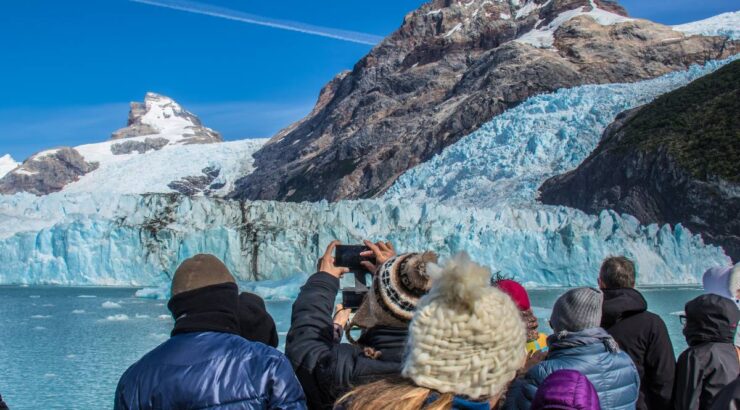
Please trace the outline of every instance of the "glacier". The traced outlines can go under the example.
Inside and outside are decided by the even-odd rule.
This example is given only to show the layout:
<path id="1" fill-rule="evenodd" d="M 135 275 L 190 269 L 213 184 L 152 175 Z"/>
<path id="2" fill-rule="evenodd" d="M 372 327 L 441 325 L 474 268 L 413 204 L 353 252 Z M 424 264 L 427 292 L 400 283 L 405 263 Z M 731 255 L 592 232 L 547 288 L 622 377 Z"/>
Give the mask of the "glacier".
<path id="1" fill-rule="evenodd" d="M 435 201 L 462 206 L 495 207 L 504 205 L 515 206 L 527 206 L 536 205 L 537 188 L 548 178 L 576 168 L 596 147 L 604 131 L 620 112 L 648 103 L 658 96 L 683 86 L 740 57 L 736 56 L 720 61 L 713 61 L 701 66 L 696 65 L 685 71 L 676 72 L 654 79 L 633 83 L 582 86 L 533 97 L 498 116 L 431 159 L 404 173 L 386 193 L 385 198 L 404 198 L 416 202 Z"/>
<path id="2" fill-rule="evenodd" d="M 27 194 L 0 195 L 0 284 L 122 285 L 151 287 L 138 293 L 141 297 L 157 297 L 166 292 L 168 283 L 179 262 L 196 253 L 209 252 L 221 258 L 244 285 L 270 299 L 292 298 L 327 244 L 335 238 L 353 244 L 364 238 L 392 240 L 401 251 L 436 250 L 443 258 L 463 249 L 476 260 L 533 286 L 594 285 L 601 260 L 607 255 L 624 254 L 636 260 L 639 285 L 695 284 L 706 268 L 731 262 L 720 247 L 709 246 L 682 226 L 642 226 L 635 218 L 606 210 L 595 216 L 565 207 L 544 206 L 536 200 L 536 189 L 546 177 L 575 168 L 597 144 L 602 131 L 620 111 L 645 103 L 714 70 L 731 60 L 713 62 L 639 83 L 586 86 L 534 97 L 496 118 L 430 160 L 405 173 L 382 199 L 313 203 L 247 202 L 164 193 L 136 194 L 89 186 L 87 191 L 70 189 L 40 197 Z M 177 167 L 177 156 L 167 156 L 171 166 Z"/>
<path id="3" fill-rule="evenodd" d="M 734 11 L 720 14 L 706 19 L 694 22 L 673 26 L 674 30 L 682 32 L 689 35 L 722 36 L 735 40 L 740 39 L 740 11 Z"/>
<path id="4" fill-rule="evenodd" d="M 504 273 L 513 275 L 532 286 L 593 284 L 602 258 L 612 254 L 625 254 L 637 260 L 640 284 L 694 283 L 708 266 L 729 263 L 721 248 L 704 245 L 701 239 L 680 226 L 641 226 L 635 218 L 606 211 L 595 217 L 564 207 L 544 209 L 488 208 L 458 208 L 434 203 L 420 204 L 396 199 L 309 203 L 245 202 L 175 195 L 121 195 L 75 194 L 17 198 L 14 209 L 2 208 L 3 219 L 8 211 L 46 220 L 47 226 L 37 230 L 18 232 L 0 239 L 0 284 L 110 285 L 166 286 L 179 261 L 196 253 L 208 252 L 220 257 L 241 281 L 276 280 L 313 271 L 317 258 L 334 237 L 346 243 L 355 243 L 363 238 L 392 240 L 401 251 L 436 250 L 443 258 L 464 249 L 477 261 Z M 297 291 L 297 286 L 282 284 L 287 291 Z"/>
<path id="5" fill-rule="evenodd" d="M 9 154 L 4 154 L 6 155 L 0 156 L 0 179 L 6 174 L 14 169 L 19 165 Z"/>

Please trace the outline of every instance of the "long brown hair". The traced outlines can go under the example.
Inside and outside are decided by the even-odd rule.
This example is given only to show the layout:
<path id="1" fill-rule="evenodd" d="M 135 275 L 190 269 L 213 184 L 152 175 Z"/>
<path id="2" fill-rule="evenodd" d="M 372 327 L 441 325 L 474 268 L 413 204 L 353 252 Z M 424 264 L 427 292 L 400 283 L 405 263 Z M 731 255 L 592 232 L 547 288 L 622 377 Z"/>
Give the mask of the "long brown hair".
<path id="1" fill-rule="evenodd" d="M 378 381 L 358 387 L 337 400 L 337 404 L 347 410 L 381 409 L 386 410 L 418 410 L 423 408 L 427 410 L 450 410 L 452 405 L 454 394 L 450 393 L 437 393 L 427 388 L 417 386 L 411 381 L 404 378 L 398 377 Z M 427 405 L 428 397 L 433 393 L 437 395 L 437 399 Z"/>

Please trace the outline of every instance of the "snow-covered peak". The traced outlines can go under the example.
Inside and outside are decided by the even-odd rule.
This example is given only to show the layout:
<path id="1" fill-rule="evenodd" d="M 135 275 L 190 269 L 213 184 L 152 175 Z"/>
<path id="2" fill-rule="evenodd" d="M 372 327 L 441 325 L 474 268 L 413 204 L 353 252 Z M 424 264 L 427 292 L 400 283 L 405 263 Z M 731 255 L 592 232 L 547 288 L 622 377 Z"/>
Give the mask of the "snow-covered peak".
<path id="1" fill-rule="evenodd" d="M 18 167 L 19 163 L 14 160 L 9 154 L 4 154 L 6 155 L 0 156 L 0 179 L 4 176 L 9 172 Z"/>
<path id="2" fill-rule="evenodd" d="M 725 13 L 699 21 L 673 26 L 674 30 L 682 32 L 689 35 L 724 36 L 736 40 L 740 39 L 740 11 Z"/>
<path id="3" fill-rule="evenodd" d="M 588 16 L 601 25 L 612 25 L 632 21 L 633 19 L 599 8 L 593 0 L 589 0 L 591 11 L 585 11 L 586 7 L 582 6 L 571 10 L 563 11 L 547 25 L 540 26 L 542 22 L 538 22 L 533 29 L 527 32 L 515 40 L 517 42 L 531 45 L 540 48 L 552 48 L 555 40 L 554 35 L 557 29 L 568 21 L 579 16 Z M 540 6 L 527 4 L 520 11 L 525 9 L 528 14 Z M 518 12 L 517 19 L 526 15 Z"/>
<path id="4" fill-rule="evenodd" d="M 221 136 L 210 128 L 204 127 L 198 117 L 186 110 L 171 98 L 149 91 L 145 96 L 143 103 L 131 102 L 127 127 L 114 132 L 112 136 L 112 140 L 145 136 L 154 136 L 166 138 L 172 142 L 182 140 L 187 143 L 209 143 L 222 141 Z"/>

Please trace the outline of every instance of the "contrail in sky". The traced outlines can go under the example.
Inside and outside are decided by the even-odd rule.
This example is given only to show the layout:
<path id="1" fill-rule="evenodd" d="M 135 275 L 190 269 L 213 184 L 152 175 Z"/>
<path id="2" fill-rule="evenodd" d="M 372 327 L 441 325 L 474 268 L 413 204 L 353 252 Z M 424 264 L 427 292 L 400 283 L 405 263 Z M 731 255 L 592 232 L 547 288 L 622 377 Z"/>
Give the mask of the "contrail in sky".
<path id="1" fill-rule="evenodd" d="M 194 1 L 182 0 L 129 0 L 134 2 L 183 11 L 227 19 L 252 24 L 293 31 L 320 36 L 351 42 L 369 45 L 374 45 L 380 42 L 384 37 L 375 35 L 326 27 L 316 26 L 293 21 L 273 19 Z"/>

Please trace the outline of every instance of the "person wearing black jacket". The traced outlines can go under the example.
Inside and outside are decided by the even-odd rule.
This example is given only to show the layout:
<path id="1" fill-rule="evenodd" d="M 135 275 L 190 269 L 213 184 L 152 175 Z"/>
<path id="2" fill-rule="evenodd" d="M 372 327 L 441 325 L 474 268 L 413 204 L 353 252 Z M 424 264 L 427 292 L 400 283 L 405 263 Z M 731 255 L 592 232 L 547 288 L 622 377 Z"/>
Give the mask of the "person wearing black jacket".
<path id="1" fill-rule="evenodd" d="M 0 410 L 9 410 L 8 406 L 7 405 L 3 400 L 1 394 L 0 397 Z"/>
<path id="2" fill-rule="evenodd" d="M 740 378 L 736 378 L 733 382 L 724 387 L 714 399 L 712 405 L 711 410 L 740 410 Z"/>
<path id="3" fill-rule="evenodd" d="M 272 317 L 267 311 L 264 301 L 261 297 L 255 294 L 247 292 L 243 292 L 239 295 L 237 316 L 239 321 L 240 335 L 244 338 L 248 340 L 265 344 L 274 348 L 278 348 L 279 340 L 275 323 Z"/>
<path id="4" fill-rule="evenodd" d="M 606 258 L 602 264 L 599 275 L 599 284 L 604 294 L 601 325 L 617 342 L 622 349 L 632 358 L 640 377 L 640 391 L 636 409 L 666 409 L 670 407 L 674 380 L 675 364 L 674 352 L 665 323 L 659 316 L 647 310 L 647 302 L 639 291 L 635 290 L 635 269 L 632 261 L 622 256 Z"/>
<path id="5" fill-rule="evenodd" d="M 740 374 L 740 362 L 734 342 L 734 337 L 740 317 L 740 311 L 732 300 L 713 294 L 704 294 L 688 302 L 685 307 L 685 315 L 680 318 L 685 322 L 683 333 L 689 346 L 678 358 L 674 388 L 674 409 L 681 410 L 709 409 L 715 398 L 724 387 L 734 381 Z"/>
<path id="6" fill-rule="evenodd" d="M 290 329 L 287 336 L 285 351 L 293 366 L 306 394 L 309 409 L 329 409 L 333 407 L 335 400 L 355 386 L 400 374 L 402 357 L 408 334 L 408 326 L 417 302 L 429 289 L 430 285 L 426 270 L 426 261 L 436 261 L 436 254 L 408 254 L 396 256 L 391 244 L 380 242 L 376 244 L 365 241 L 375 258 L 377 266 L 366 262 L 365 267 L 373 274 L 373 283 L 349 326 L 356 325 L 362 329 L 361 335 L 355 344 L 341 343 L 341 333 L 350 313 L 338 306 L 337 315 L 332 319 L 333 304 L 338 293 L 340 285 L 339 279 L 349 269 L 335 266 L 333 253 L 338 241 L 334 241 L 327 248 L 318 265 L 318 272 L 311 276 L 301 290 L 293 306 Z"/>

